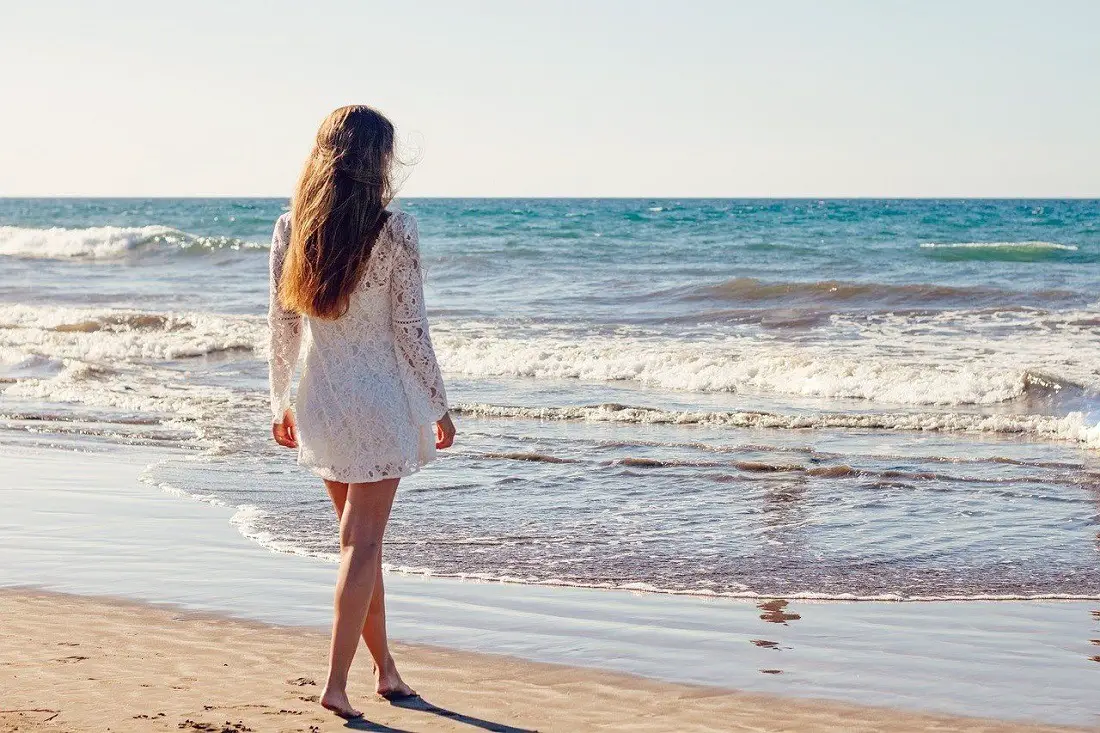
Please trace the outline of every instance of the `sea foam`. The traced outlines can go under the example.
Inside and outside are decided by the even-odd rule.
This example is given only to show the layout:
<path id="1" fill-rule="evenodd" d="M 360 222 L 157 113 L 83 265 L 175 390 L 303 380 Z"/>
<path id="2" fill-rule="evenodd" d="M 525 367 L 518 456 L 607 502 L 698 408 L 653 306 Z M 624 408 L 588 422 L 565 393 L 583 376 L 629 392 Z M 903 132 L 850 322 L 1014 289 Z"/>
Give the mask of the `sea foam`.
<path id="1" fill-rule="evenodd" d="M 713 338 L 691 341 L 655 336 L 572 337 L 556 334 L 520 336 L 440 328 L 434 337 L 444 370 L 473 377 L 517 377 L 544 380 L 578 380 L 630 382 L 649 387 L 685 392 L 789 395 L 834 399 L 854 399 L 901 405 L 989 405 L 1024 398 L 1039 389 L 1045 391 L 1096 386 L 1087 369 L 1077 368 L 1072 353 L 1051 353 L 1035 335 L 1035 344 L 1021 334 L 1010 351 L 998 343 L 965 344 L 962 350 L 936 349 L 938 341 L 911 337 L 906 349 L 901 349 L 892 332 L 884 328 L 857 342 L 824 346 L 769 343 L 754 339 Z M 985 353 L 975 359 L 978 347 Z"/>
<path id="2" fill-rule="evenodd" d="M 455 412 L 473 417 L 485 417 L 643 424 L 692 425 L 715 427 L 790 430 L 823 429 L 846 429 L 987 434 L 1024 434 L 1048 439 L 1078 443 L 1100 449 L 1100 424 L 1084 412 L 1074 412 L 1062 417 L 1027 414 L 988 415 L 956 412 L 825 412 L 779 413 L 755 411 L 706 411 L 668 410 L 616 404 L 535 407 L 469 403 L 460 403 L 453 406 Z"/>
<path id="3" fill-rule="evenodd" d="M 835 320 L 836 328 L 855 331 L 859 338 L 838 339 L 833 343 L 776 343 L 753 338 L 705 337 L 687 340 L 660 333 L 583 334 L 561 329 L 523 331 L 477 323 L 439 322 L 433 332 L 441 366 L 451 375 L 622 383 L 677 392 L 788 395 L 813 398 L 856 400 L 899 406 L 990 405 L 1040 397 L 1100 392 L 1100 385 L 1091 367 L 1100 357 L 1091 328 L 1078 327 L 1074 312 L 1019 326 L 993 317 L 985 328 L 1011 334 L 1011 339 L 949 340 L 939 336 L 949 324 L 931 322 L 916 335 L 910 321 L 885 319 L 859 324 Z M 266 359 L 268 334 L 264 316 L 50 306 L 0 305 L 0 350 L 58 360 L 70 359 L 116 367 L 120 362 L 166 361 L 236 351 L 253 358 Z M 1056 342 L 1048 338 L 1051 327 L 1057 327 L 1062 339 Z"/>
<path id="4" fill-rule="evenodd" d="M 139 227 L 124 227 L 110 226 L 79 228 L 29 228 L 0 225 L 0 255 L 44 259 L 77 259 L 94 260 L 123 258 L 159 251 L 201 251 L 221 249 L 263 249 L 264 245 L 223 236 L 205 237 L 184 232 L 165 226 L 152 225 Z"/>
<path id="5" fill-rule="evenodd" d="M 235 350 L 253 350 L 266 344 L 266 323 L 261 317 L 218 315 L 207 313 L 159 313 L 125 309 L 79 308 L 58 306 L 0 305 L 0 347 L 55 358 L 112 363 L 137 360 L 163 361 Z"/>

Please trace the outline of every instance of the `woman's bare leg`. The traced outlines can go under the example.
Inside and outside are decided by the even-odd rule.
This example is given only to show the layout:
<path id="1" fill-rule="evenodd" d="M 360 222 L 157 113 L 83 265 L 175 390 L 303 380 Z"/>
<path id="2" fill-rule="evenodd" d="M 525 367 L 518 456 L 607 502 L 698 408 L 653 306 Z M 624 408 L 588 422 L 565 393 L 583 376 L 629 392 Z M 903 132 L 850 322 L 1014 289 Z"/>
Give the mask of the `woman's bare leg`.
<path id="1" fill-rule="evenodd" d="M 382 540 L 399 479 L 391 479 L 377 482 L 349 484 L 340 523 L 341 560 L 335 594 L 334 615 L 328 675 L 321 699 L 322 705 L 344 716 L 360 716 L 359 712 L 352 707 L 346 693 L 348 675 L 365 624 L 378 577 Z"/>
<path id="2" fill-rule="evenodd" d="M 367 619 L 362 630 L 362 637 L 372 655 L 376 680 L 376 692 L 381 695 L 407 695 L 416 693 L 402 680 L 388 646 L 388 636 L 386 626 L 384 581 L 381 562 L 381 553 L 379 553 L 376 582 L 368 611 Z M 325 484 L 335 509 L 338 519 L 342 519 L 349 484 L 325 480 Z"/>
<path id="3" fill-rule="evenodd" d="M 375 588 L 366 624 L 363 629 L 363 637 L 374 659 L 374 669 L 376 680 L 376 692 L 380 695 L 387 697 L 416 695 L 415 691 L 402 680 L 388 646 L 386 623 L 384 584 L 382 568 L 379 564 Z"/>

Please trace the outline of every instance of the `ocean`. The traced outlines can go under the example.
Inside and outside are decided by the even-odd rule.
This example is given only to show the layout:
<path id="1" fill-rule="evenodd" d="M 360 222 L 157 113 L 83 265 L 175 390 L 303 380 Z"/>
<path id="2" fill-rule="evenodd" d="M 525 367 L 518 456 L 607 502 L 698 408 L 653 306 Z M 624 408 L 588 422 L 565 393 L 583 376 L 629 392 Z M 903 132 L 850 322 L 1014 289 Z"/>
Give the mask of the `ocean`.
<path id="1" fill-rule="evenodd" d="M 426 575 L 727 597 L 902 600 L 1058 598 L 1100 599 L 1100 200 L 917 200 L 407 199 L 397 204 L 419 219 L 432 332 L 460 432 L 455 448 L 402 485 L 387 534 L 386 562 L 393 571 Z M 148 466 L 143 477 L 152 489 L 232 507 L 239 532 L 270 550 L 333 558 L 337 548 L 333 512 L 322 485 L 270 439 L 266 376 L 267 255 L 273 222 L 288 205 L 285 199 L 0 199 L 0 444 L 60 444 L 88 435 L 111 451 L 152 445 L 172 456 Z"/>

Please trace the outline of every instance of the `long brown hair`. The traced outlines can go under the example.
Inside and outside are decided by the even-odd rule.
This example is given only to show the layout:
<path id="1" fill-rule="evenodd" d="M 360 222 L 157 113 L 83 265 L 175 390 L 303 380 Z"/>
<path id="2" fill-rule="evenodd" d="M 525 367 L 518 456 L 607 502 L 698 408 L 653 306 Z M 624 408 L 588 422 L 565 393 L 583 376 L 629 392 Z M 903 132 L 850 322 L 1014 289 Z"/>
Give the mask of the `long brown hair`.
<path id="1" fill-rule="evenodd" d="M 381 113 L 365 105 L 351 105 L 336 109 L 321 124 L 312 150 L 303 168 L 292 201 L 291 236 L 279 289 L 279 299 L 285 308 L 316 318 L 337 319 L 347 311 L 350 297 L 360 278 L 375 242 L 388 216 L 386 206 L 392 201 L 392 167 L 394 155 L 394 126 Z"/>

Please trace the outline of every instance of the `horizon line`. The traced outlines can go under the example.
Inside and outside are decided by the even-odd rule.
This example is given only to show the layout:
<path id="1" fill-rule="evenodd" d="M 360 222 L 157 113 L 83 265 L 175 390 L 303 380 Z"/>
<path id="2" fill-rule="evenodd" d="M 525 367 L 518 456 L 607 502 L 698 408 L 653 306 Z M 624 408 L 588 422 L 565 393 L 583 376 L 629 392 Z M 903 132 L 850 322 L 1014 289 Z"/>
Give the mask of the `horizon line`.
<path id="1" fill-rule="evenodd" d="M 1100 194 L 1090 195 L 1043 196 L 1027 195 L 1022 196 L 988 195 L 888 195 L 884 196 L 866 195 L 736 195 L 724 196 L 624 195 L 590 195 L 580 196 L 558 195 L 424 195 L 396 196 L 394 200 L 617 200 L 679 200 L 698 201 L 737 200 L 776 201 L 780 200 L 835 201 L 985 200 L 990 201 L 1100 201 Z M 6 195 L 0 195 L 0 200 L 46 200 L 69 199 L 102 200 L 165 200 L 174 199 L 213 200 L 217 199 L 236 200 L 291 200 L 289 195 L 233 195 L 229 194 L 147 195 L 104 195 L 66 194 L 44 195 Z"/>

